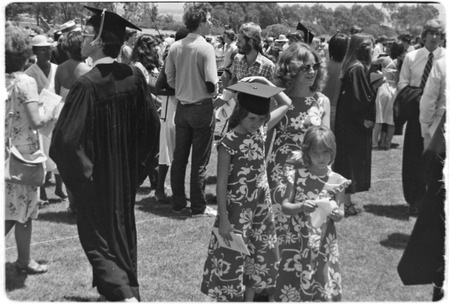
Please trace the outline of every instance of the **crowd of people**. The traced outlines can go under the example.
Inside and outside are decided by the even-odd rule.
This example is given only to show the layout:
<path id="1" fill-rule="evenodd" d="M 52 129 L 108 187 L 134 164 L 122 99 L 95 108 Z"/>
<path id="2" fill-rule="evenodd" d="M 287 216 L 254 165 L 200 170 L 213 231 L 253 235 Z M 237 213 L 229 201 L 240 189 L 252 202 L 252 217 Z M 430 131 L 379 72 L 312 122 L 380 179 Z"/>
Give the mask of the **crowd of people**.
<path id="1" fill-rule="evenodd" d="M 173 213 L 193 217 L 215 217 L 201 281 L 201 291 L 216 301 L 253 301 L 262 294 L 270 301 L 340 301 L 342 296 L 336 223 L 362 211 L 352 200 L 352 194 L 367 191 L 371 188 L 372 149 L 391 149 L 393 136 L 404 134 L 402 169 L 403 191 L 411 216 L 421 215 L 429 199 L 434 202 L 437 212 L 443 211 L 443 194 L 436 191 L 442 183 L 442 173 L 433 171 L 424 178 L 425 152 L 433 162 L 433 170 L 443 170 L 436 161 L 446 153 L 441 144 L 446 102 L 445 80 L 445 26 L 434 18 L 424 25 L 420 44 L 414 45 L 407 33 L 394 38 L 372 37 L 356 26 L 347 34 L 340 32 L 328 38 L 315 36 L 300 23 L 294 32 L 263 38 L 260 26 L 252 22 L 242 24 L 237 32 L 227 28 L 214 44 L 206 40 L 212 26 L 210 5 L 204 3 L 188 7 L 182 19 L 186 25 L 169 38 L 140 33 L 141 29 L 113 12 L 85 6 L 93 14 L 82 28 L 71 21 L 62 25 L 51 41 L 46 34 L 31 35 L 12 23 L 6 23 L 5 50 L 7 99 L 6 104 L 5 135 L 25 155 L 31 156 L 41 145 L 48 157 L 46 169 L 55 176 L 56 195 L 69 201 L 69 211 L 76 213 L 79 238 L 93 271 L 93 286 L 97 287 L 101 301 L 140 301 L 137 267 L 136 226 L 134 212 L 136 191 L 148 177 L 158 203 L 171 205 Z M 49 268 L 31 258 L 30 248 L 32 220 L 38 217 L 39 202 L 46 199 L 45 185 L 39 187 L 5 182 L 6 234 L 14 228 L 18 254 L 16 269 L 31 274 L 45 273 Z M 217 148 L 217 210 L 208 205 L 205 194 L 206 170 L 213 148 Z M 439 262 L 431 283 L 435 286 L 434 299 L 442 299 L 443 267 Z M 39 99 L 45 90 L 61 98 L 57 106 L 50 108 Z M 226 124 L 218 139 L 215 135 L 217 118 Z M 184 187 L 189 160 L 191 165 L 189 193 Z M 237 237 L 248 248 L 245 254 L 234 247 Z"/>

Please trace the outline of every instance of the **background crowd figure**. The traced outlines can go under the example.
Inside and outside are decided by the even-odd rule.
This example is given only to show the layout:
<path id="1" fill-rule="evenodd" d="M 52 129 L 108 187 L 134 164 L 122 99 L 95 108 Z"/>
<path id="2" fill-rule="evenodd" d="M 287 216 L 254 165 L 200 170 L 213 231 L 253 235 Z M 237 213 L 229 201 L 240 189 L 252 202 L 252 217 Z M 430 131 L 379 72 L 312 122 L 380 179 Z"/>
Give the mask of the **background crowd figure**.
<path id="1" fill-rule="evenodd" d="M 445 157 L 443 133 L 446 111 L 445 26 L 437 18 L 427 22 L 420 37 L 413 42 L 410 35 L 372 37 L 356 26 L 347 33 L 337 32 L 329 38 L 316 36 L 299 22 L 297 30 L 274 37 L 262 37 L 260 26 L 252 22 L 242 24 L 237 32 L 228 28 L 218 37 L 210 37 L 211 19 L 210 6 L 203 4 L 188 7 L 183 18 L 186 27 L 169 36 L 140 34 L 140 29 L 116 14 L 101 9 L 86 7 L 93 15 L 83 27 L 69 20 L 51 37 L 41 34 L 30 37 L 26 31 L 12 24 L 6 24 L 5 50 L 7 99 L 6 104 L 5 133 L 24 154 L 33 154 L 41 145 L 49 158 L 46 164 L 49 179 L 54 175 L 56 196 L 69 201 L 69 212 L 76 214 L 80 241 L 93 269 L 93 283 L 104 301 L 139 301 L 136 232 L 134 216 L 135 193 L 148 177 L 158 203 L 170 204 L 174 213 L 193 217 L 214 217 L 218 234 L 211 233 L 200 291 L 218 301 L 251 301 L 266 296 L 269 301 L 340 301 L 342 296 L 336 223 L 361 211 L 351 196 L 371 188 L 372 149 L 388 150 L 399 145 L 393 142 L 394 135 L 404 135 L 402 166 L 402 184 L 409 215 L 418 216 L 418 223 L 425 227 L 429 220 L 443 214 L 442 161 Z M 37 218 L 39 205 L 47 200 L 45 187 L 24 186 L 6 182 L 5 186 L 6 234 L 14 227 L 18 253 L 16 268 L 29 274 L 45 273 L 48 267 L 33 260 L 30 250 L 32 220 Z M 433 252 L 438 262 L 432 265 L 433 300 L 443 297 L 443 221 L 434 235 L 437 245 Z M 205 193 L 206 170 L 213 148 L 218 149 L 217 180 L 217 210 L 208 206 Z M 251 254 L 247 255 L 221 247 L 218 238 L 231 241 L 231 233 L 241 234 Z M 324 223 L 318 226 L 312 225 L 312 215 L 322 200 L 336 204 Z M 404 282 L 404 269 L 412 268 L 422 252 L 412 245 L 406 248 L 399 271 Z M 38 100 L 43 88 L 61 96 L 61 103 L 49 113 Z M 187 166 L 190 162 L 190 192 L 185 189 Z M 221 122 L 225 127 L 217 134 L 216 122 Z M 247 84 L 255 86 L 254 92 L 241 88 Z"/>

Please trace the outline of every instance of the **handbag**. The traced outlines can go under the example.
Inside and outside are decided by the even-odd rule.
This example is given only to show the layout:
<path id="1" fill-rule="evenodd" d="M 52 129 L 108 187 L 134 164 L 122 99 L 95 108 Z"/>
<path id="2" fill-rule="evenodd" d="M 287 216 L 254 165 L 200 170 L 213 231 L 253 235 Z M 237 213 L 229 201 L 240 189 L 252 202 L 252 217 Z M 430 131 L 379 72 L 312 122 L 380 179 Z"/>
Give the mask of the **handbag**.
<path id="1" fill-rule="evenodd" d="M 47 159 L 47 157 L 40 148 L 37 151 L 30 155 L 24 156 L 19 151 L 12 143 L 11 136 L 12 122 L 12 118 L 14 114 L 13 105 L 11 101 L 11 110 L 9 113 L 10 118 L 8 138 L 6 143 L 5 160 L 5 181 L 16 184 L 41 187 L 45 181 L 45 171 L 44 164 Z M 39 137 L 38 142 L 39 144 Z"/>

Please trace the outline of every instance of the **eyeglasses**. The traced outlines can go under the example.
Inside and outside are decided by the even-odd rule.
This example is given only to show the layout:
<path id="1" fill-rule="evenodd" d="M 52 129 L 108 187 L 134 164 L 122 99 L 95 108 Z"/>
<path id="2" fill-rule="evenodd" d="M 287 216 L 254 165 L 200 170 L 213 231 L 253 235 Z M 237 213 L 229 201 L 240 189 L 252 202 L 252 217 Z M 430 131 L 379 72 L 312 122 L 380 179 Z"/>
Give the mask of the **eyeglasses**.
<path id="1" fill-rule="evenodd" d="M 311 67 L 314 71 L 317 71 L 319 69 L 320 65 L 320 63 L 316 63 L 312 65 L 303 65 L 299 67 L 299 70 L 302 72 L 306 72 L 310 71 Z"/>

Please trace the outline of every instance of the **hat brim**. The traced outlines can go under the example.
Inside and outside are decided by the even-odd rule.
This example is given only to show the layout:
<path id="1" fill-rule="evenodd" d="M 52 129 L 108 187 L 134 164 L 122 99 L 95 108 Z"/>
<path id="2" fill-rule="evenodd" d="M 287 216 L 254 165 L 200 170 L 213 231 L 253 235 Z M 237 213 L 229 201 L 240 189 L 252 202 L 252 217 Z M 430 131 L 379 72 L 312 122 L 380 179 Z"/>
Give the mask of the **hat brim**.
<path id="1" fill-rule="evenodd" d="M 33 45 L 31 46 L 34 47 L 41 47 L 52 46 L 52 44 L 48 42 L 46 43 L 41 43 Z"/>
<path id="2" fill-rule="evenodd" d="M 73 25 L 65 28 L 61 28 L 60 30 L 62 33 L 66 33 L 76 29 L 77 27 L 77 25 L 75 24 Z"/>

